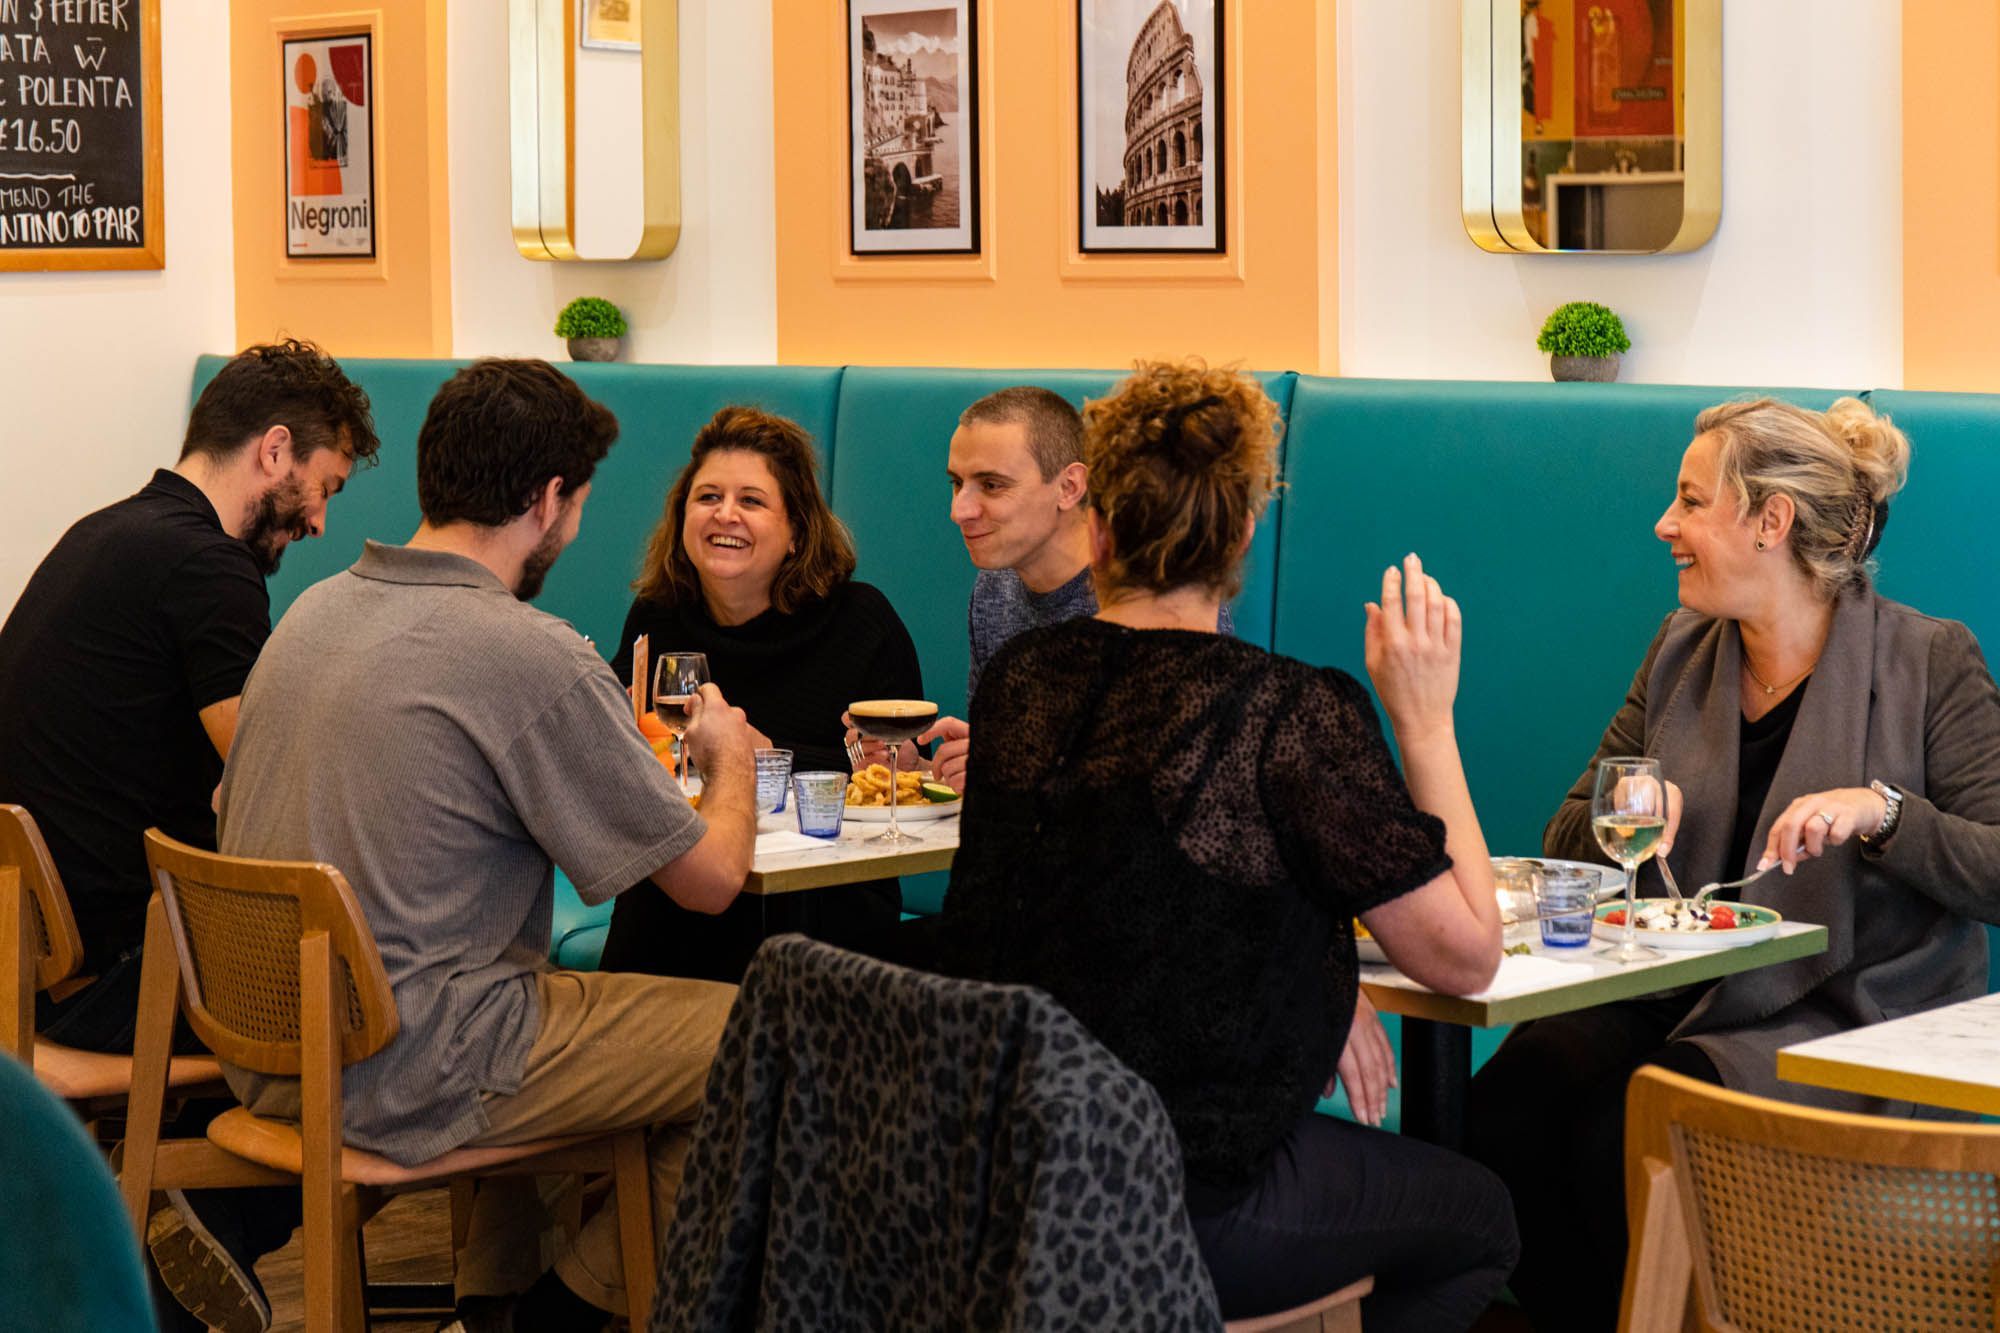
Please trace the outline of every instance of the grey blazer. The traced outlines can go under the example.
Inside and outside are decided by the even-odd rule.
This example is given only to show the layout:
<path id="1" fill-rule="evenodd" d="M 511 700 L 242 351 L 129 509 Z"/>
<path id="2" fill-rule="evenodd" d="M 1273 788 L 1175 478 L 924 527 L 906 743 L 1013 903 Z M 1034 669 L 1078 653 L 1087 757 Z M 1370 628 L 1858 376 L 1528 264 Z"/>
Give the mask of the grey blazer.
<path id="1" fill-rule="evenodd" d="M 1934 1110 L 1784 1082 L 1776 1078 L 1775 1053 L 1780 1046 L 1985 994 L 1988 945 L 1977 922 L 2000 920 L 2000 695 L 1971 631 L 1957 622 L 1930 617 L 1866 591 L 1843 596 L 1756 826 L 1749 866 L 1724 865 L 1736 815 L 1740 725 L 1741 643 L 1737 624 L 1679 609 L 1665 619 L 1596 755 L 1643 754 L 1660 758 L 1664 776 L 1682 787 L 1685 805 L 1669 863 L 1687 887 L 1749 873 L 1777 816 L 1799 795 L 1882 780 L 1906 793 L 1900 825 L 1879 855 L 1852 839 L 1787 876 L 1775 871 L 1743 892 L 1744 899 L 1829 928 L 1829 948 L 1818 956 L 1739 974 L 1714 983 L 1672 1037 L 1691 1039 L 1714 1061 L 1727 1087 L 1801 1103 L 1884 1114 L 1942 1114 Z M 1605 861 L 1590 831 L 1591 770 L 1586 768 L 1544 831 L 1544 851 L 1552 856 Z"/>

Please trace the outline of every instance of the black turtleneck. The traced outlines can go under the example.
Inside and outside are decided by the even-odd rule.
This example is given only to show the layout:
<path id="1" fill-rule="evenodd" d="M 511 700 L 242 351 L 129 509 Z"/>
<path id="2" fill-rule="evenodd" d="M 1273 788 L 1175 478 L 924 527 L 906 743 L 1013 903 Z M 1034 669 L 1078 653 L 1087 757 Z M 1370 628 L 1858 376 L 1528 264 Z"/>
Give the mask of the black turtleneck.
<path id="1" fill-rule="evenodd" d="M 632 641 L 645 633 L 651 652 L 700 651 L 707 655 L 711 680 L 775 746 L 794 751 L 794 771 L 848 769 L 841 714 L 853 700 L 869 698 L 923 698 L 918 655 L 906 628 L 883 594 L 870 584 L 849 581 L 822 600 L 785 614 L 771 609 L 739 626 L 718 625 L 704 603 L 676 606 L 636 600 L 627 615 L 612 666 L 622 681 L 630 677 Z M 863 945 L 874 932 L 894 925 L 900 913 L 900 887 L 894 879 L 765 898 L 741 898 L 719 917 L 682 910 L 647 882 L 618 898 L 601 965 L 605 969 L 737 981 L 762 937 L 792 929 L 842 945 Z"/>

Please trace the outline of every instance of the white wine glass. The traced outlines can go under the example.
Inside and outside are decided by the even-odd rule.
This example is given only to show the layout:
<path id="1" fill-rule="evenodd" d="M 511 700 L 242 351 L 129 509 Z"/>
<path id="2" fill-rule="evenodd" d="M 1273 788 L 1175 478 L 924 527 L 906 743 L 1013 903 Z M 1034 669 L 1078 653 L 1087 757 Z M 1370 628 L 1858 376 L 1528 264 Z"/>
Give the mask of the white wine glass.
<path id="1" fill-rule="evenodd" d="M 847 711 L 853 724 L 862 735 L 886 743 L 890 752 L 891 780 L 888 795 L 888 828 L 865 841 L 897 846 L 920 842 L 925 839 L 901 830 L 897 818 L 899 761 L 904 742 L 913 740 L 936 723 L 939 709 L 934 701 L 880 699 L 853 702 Z"/>
<path id="2" fill-rule="evenodd" d="M 659 720 L 674 736 L 679 764 L 678 779 L 684 793 L 687 787 L 688 759 L 684 738 L 688 723 L 687 707 L 699 691 L 700 686 L 710 682 L 709 669 L 705 654 L 700 652 L 667 651 L 655 655 L 654 697 L 655 713 Z"/>
<path id="3" fill-rule="evenodd" d="M 1598 955 L 1621 964 L 1658 958 L 1663 955 L 1636 942 L 1636 868 L 1654 854 L 1665 831 L 1665 787 L 1657 759 L 1641 757 L 1611 757 L 1598 761 L 1591 804 L 1592 830 L 1601 848 L 1625 869 L 1625 912 L 1620 941 L 1597 951 Z"/>

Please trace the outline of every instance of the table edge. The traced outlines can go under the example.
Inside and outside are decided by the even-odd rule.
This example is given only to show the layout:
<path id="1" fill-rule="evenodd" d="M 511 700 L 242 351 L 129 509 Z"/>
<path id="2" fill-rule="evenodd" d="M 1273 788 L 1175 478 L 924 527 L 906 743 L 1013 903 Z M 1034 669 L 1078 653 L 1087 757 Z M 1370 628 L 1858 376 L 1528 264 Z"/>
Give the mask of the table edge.
<path id="1" fill-rule="evenodd" d="M 2000 1087 L 1965 1082 L 1943 1076 L 1912 1073 L 1829 1059 L 1781 1048 L 1777 1054 L 1777 1076 L 1784 1081 L 1894 1100 L 1901 1100 L 1989 1115 L 2000 1115 Z"/>
<path id="2" fill-rule="evenodd" d="M 1365 980 L 1360 984 L 1377 1010 L 1410 1018 L 1476 1027 L 1504 1026 L 1654 993 L 1674 987 L 1713 980 L 1751 969 L 1736 967 L 1711 968 L 1714 962 L 1731 955 L 1757 953 L 1761 966 L 1791 961 L 1821 953 L 1827 946 L 1827 928 L 1821 925 L 1798 922 L 1805 928 L 1737 948 L 1690 952 L 1687 959 L 1637 972 L 1604 975 L 1573 987 L 1481 1000 L 1374 985 Z M 1574 1002 L 1583 992 L 1589 992 L 1587 1003 Z M 1654 980 L 1670 970 L 1672 974 L 1662 981 Z"/>

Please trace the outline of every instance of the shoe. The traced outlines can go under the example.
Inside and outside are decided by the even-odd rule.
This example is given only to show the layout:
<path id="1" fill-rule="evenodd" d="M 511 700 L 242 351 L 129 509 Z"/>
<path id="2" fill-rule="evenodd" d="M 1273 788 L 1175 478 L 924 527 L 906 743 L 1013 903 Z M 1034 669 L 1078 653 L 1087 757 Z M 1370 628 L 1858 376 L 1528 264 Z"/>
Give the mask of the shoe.
<path id="1" fill-rule="evenodd" d="M 514 1333 L 512 1314 L 518 1298 L 513 1296 L 472 1296 L 458 1300 L 454 1318 L 440 1325 L 436 1333 Z"/>
<path id="2" fill-rule="evenodd" d="M 185 1192 L 167 1191 L 168 1205 L 152 1215 L 147 1228 L 147 1247 L 162 1283 L 184 1309 L 221 1333 L 267 1333 L 273 1321 L 269 1302 L 255 1276 L 203 1222 Z"/>

